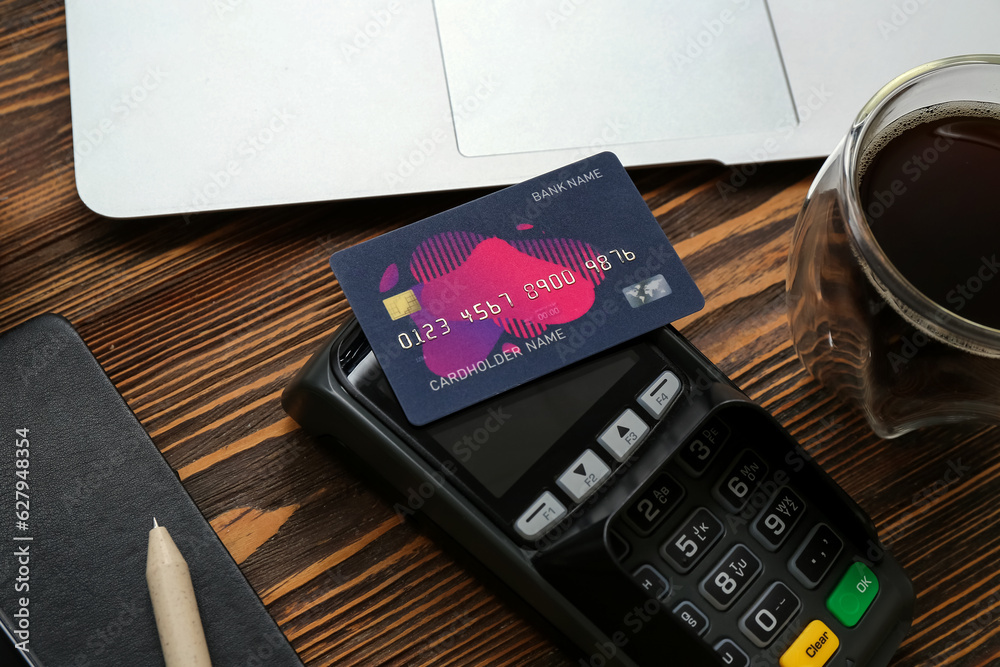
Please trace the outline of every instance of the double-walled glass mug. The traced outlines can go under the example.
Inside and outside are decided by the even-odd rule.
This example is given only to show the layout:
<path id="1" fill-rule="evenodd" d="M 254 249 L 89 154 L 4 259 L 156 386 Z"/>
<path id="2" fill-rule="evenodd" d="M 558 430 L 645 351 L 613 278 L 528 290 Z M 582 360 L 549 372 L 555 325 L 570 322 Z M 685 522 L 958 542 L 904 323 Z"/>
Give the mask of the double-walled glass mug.
<path id="1" fill-rule="evenodd" d="M 795 349 L 808 370 L 823 384 L 860 405 L 875 433 L 892 438 L 921 426 L 970 420 L 1000 422 L 1000 223 L 1000 55 L 974 55 L 939 60 L 912 70 L 889 83 L 864 107 L 845 138 L 823 166 L 809 192 L 794 231 L 787 284 L 789 318 Z"/>

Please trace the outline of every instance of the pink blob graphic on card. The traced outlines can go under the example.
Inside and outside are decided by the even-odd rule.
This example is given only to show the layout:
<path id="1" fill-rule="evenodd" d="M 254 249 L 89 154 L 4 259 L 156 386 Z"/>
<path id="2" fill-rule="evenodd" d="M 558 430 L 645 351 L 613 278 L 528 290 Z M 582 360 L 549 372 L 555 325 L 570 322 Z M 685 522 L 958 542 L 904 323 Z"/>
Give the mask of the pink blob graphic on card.
<path id="1" fill-rule="evenodd" d="M 443 376 L 462 368 L 467 369 L 486 359 L 504 332 L 517 338 L 529 339 L 541 335 L 549 326 L 571 322 L 588 313 L 595 300 L 595 288 L 605 277 L 596 260 L 598 254 L 585 242 L 567 239 L 535 239 L 508 241 L 494 237 L 488 238 L 465 232 L 447 232 L 427 239 L 416 248 L 411 258 L 410 271 L 421 284 L 414 287 L 423 310 L 410 317 L 421 327 L 435 323 L 438 331 L 443 321 L 452 329 L 448 335 L 424 343 L 424 358 L 429 370 Z M 503 351 L 520 350 L 518 346 L 505 342 Z"/>
<path id="2" fill-rule="evenodd" d="M 502 351 L 509 354 L 521 354 L 521 350 L 519 346 L 513 344 L 509 342 L 502 345 Z"/>
<path id="3" fill-rule="evenodd" d="M 442 377 L 447 377 L 461 369 L 467 369 L 486 359 L 496 344 L 503 330 L 492 319 L 470 322 L 460 318 L 456 320 L 447 320 L 443 323 L 427 309 L 423 309 L 411 315 L 411 319 L 425 340 L 422 346 L 424 362 L 430 371 Z M 418 285 L 412 288 L 419 301 L 425 291 L 425 286 Z M 430 334 L 436 337 L 430 339 Z"/>
<path id="4" fill-rule="evenodd" d="M 385 270 L 381 278 L 379 288 L 380 293 L 384 293 L 395 287 L 399 279 L 399 270 L 396 263 L 392 263 Z"/>
<path id="5" fill-rule="evenodd" d="M 444 276 L 425 283 L 421 303 L 435 315 L 450 320 L 462 319 L 462 313 L 471 309 L 476 304 L 487 304 L 498 307 L 500 311 L 490 308 L 489 312 L 502 318 L 547 325 L 571 322 L 587 313 L 595 301 L 594 284 L 575 271 L 549 261 L 536 258 L 514 248 L 506 241 L 492 237 L 479 244 L 459 267 Z"/>

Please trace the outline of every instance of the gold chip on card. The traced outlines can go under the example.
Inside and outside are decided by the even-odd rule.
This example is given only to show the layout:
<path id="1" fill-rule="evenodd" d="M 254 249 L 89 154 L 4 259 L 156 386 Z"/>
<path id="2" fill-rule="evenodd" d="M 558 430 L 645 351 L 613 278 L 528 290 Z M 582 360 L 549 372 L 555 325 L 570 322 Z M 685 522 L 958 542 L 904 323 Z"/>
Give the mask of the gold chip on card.
<path id="1" fill-rule="evenodd" d="M 416 296 L 412 290 L 407 291 L 383 300 L 383 303 L 392 320 L 397 320 L 422 310 Z"/>

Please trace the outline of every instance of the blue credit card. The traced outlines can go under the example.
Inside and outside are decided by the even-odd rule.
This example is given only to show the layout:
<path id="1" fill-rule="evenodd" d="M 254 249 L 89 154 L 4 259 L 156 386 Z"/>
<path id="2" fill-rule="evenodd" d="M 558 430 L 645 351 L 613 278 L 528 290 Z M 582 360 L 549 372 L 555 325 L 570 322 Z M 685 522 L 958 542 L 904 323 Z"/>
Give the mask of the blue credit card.
<path id="1" fill-rule="evenodd" d="M 500 191 L 334 254 L 330 264 L 408 419 L 417 426 L 426 424 L 702 309 L 704 299 L 616 156 L 606 152 Z"/>

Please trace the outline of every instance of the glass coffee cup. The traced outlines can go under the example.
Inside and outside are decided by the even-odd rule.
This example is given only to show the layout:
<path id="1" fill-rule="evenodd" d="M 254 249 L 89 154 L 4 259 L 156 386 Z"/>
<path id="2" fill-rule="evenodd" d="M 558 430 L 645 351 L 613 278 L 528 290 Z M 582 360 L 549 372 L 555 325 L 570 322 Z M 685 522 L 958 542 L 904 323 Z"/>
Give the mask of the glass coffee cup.
<path id="1" fill-rule="evenodd" d="M 921 426 L 970 420 L 1000 421 L 1000 232 L 1000 55 L 976 55 L 942 59 L 914 69 L 889 83 L 870 100 L 813 182 L 795 227 L 787 283 L 788 312 L 795 350 L 817 380 L 860 406 L 874 431 L 883 437 L 895 437 Z"/>

